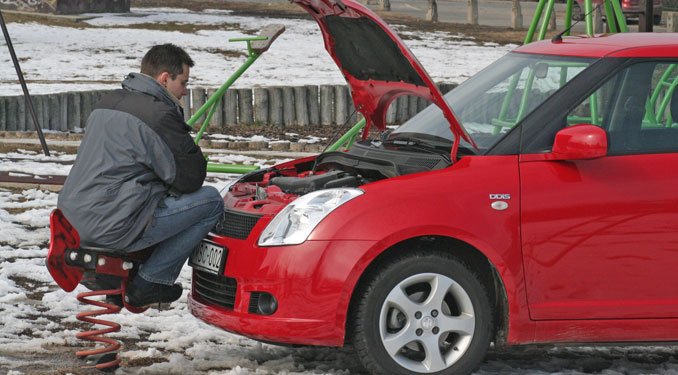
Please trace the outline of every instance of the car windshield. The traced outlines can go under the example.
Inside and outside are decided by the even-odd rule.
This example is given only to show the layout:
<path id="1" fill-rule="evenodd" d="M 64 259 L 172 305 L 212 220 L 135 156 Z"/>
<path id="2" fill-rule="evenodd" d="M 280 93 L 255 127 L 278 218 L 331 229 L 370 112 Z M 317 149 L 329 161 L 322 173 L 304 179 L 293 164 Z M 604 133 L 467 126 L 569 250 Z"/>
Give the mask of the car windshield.
<path id="1" fill-rule="evenodd" d="M 445 98 L 461 123 L 478 146 L 478 151 L 464 141 L 461 142 L 462 151 L 469 153 L 483 153 L 497 142 L 533 110 L 591 64 L 595 60 L 582 58 L 510 53 L 497 61 L 445 95 Z M 454 137 L 442 112 L 437 106 L 431 105 L 393 131 L 388 137 L 389 141 L 406 139 L 412 142 L 429 143 L 433 140 L 438 144 L 445 143 L 451 146 Z"/>

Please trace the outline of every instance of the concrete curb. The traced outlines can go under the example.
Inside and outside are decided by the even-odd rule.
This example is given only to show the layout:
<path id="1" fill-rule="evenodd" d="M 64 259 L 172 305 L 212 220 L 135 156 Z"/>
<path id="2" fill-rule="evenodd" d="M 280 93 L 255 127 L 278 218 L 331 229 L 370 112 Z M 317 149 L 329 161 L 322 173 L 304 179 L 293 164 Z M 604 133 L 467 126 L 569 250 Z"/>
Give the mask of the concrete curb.
<path id="1" fill-rule="evenodd" d="M 285 140 L 265 141 L 234 141 L 215 139 L 204 139 L 199 142 L 200 147 L 206 150 L 212 149 L 225 150 L 230 153 L 237 154 L 247 151 L 256 151 L 254 152 L 266 151 L 282 153 L 292 152 L 293 153 L 305 153 L 316 154 L 322 152 L 326 145 L 317 143 L 295 142 Z M 75 153 L 83 136 L 81 133 L 53 132 L 47 132 L 45 136 L 48 148 Z M 21 145 L 30 145 L 33 150 L 35 145 L 40 145 L 36 132 L 10 131 L 0 132 L 0 145 L 5 145 L 2 149 L 7 149 L 11 145 L 16 145 L 17 149 Z"/>
<path id="2" fill-rule="evenodd" d="M 241 142 L 247 145 L 251 143 L 255 143 L 263 147 L 259 147 L 252 149 L 214 148 L 213 146 L 218 146 L 219 143 L 206 142 L 201 144 L 204 153 L 209 154 L 230 154 L 252 156 L 259 156 L 267 158 L 299 158 L 318 154 L 320 152 L 310 152 L 299 150 L 279 150 L 269 149 L 267 142 Z M 8 146 L 16 150 L 24 146 L 39 147 L 41 142 L 37 139 L 26 139 L 0 138 L 0 145 Z M 52 151 L 77 150 L 80 144 L 80 140 L 47 140 L 48 148 Z"/>

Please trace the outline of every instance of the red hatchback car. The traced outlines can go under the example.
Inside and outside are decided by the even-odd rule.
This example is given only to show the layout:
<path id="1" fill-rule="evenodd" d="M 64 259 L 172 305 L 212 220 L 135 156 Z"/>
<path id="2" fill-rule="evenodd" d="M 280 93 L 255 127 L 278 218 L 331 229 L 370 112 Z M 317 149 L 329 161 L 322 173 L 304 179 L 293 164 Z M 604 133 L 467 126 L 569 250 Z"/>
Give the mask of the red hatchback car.
<path id="1" fill-rule="evenodd" d="M 327 48 L 348 81 L 356 106 L 372 125 L 383 131 L 386 107 L 399 95 L 417 95 L 433 102 L 431 106 L 395 130 L 372 139 L 366 135 L 345 152 L 327 152 L 245 175 L 225 194 L 225 220 L 203 242 L 190 261 L 194 269 L 189 305 L 193 315 L 217 327 L 266 342 L 326 346 L 352 345 L 368 372 L 387 374 L 468 374 L 482 362 L 490 344 L 661 342 L 678 341 L 678 168 L 678 96 L 673 89 L 678 81 L 678 36 L 666 33 L 621 34 L 537 42 L 516 49 L 443 97 L 416 59 L 398 37 L 374 13 L 352 0 L 295 0 L 318 21 Z"/>

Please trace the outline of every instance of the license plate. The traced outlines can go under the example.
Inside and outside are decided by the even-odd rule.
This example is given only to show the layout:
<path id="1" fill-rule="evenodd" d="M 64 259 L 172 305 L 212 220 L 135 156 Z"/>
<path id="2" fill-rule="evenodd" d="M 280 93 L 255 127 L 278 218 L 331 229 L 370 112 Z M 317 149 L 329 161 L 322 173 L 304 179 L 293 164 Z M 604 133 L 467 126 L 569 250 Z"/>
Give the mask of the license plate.
<path id="1" fill-rule="evenodd" d="M 225 248 L 203 241 L 195 248 L 189 260 L 189 265 L 196 268 L 215 274 L 219 274 L 222 272 L 227 252 Z"/>

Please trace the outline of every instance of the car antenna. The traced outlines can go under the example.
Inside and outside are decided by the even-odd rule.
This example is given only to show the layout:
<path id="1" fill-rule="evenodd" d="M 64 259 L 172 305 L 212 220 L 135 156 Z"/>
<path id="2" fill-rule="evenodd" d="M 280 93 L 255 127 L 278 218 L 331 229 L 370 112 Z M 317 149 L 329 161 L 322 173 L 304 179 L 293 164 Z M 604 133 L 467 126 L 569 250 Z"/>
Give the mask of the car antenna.
<path id="1" fill-rule="evenodd" d="M 597 9 L 599 9 L 602 4 L 608 0 L 605 0 L 603 3 L 599 4 L 595 7 L 592 8 L 589 12 L 585 14 L 583 18 L 578 20 L 566 29 L 552 37 L 551 42 L 554 43 L 561 43 L 563 35 L 568 32 L 576 25 Z"/>

